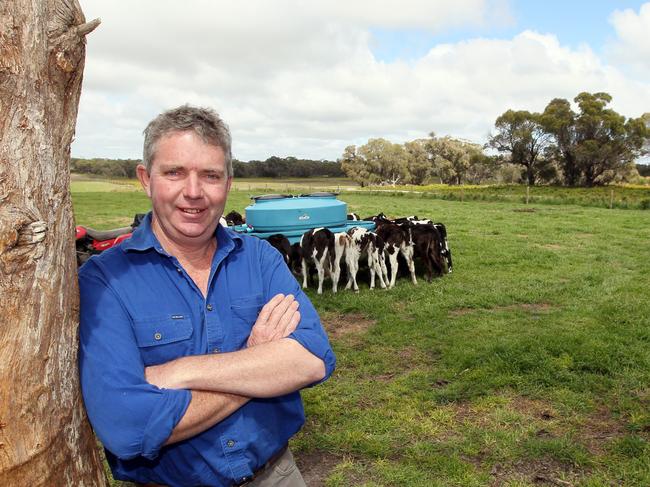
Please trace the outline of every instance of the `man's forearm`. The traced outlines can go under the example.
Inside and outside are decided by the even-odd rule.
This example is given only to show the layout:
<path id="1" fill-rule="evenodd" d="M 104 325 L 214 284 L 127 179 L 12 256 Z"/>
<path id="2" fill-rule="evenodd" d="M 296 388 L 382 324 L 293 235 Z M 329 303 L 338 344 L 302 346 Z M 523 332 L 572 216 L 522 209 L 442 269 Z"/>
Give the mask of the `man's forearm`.
<path id="1" fill-rule="evenodd" d="M 230 353 L 183 357 L 163 365 L 161 384 L 154 376 L 153 383 L 162 387 L 215 391 L 251 397 L 273 397 L 283 395 L 297 390 L 321 379 L 325 376 L 325 366 L 322 360 L 314 355 L 293 339 L 287 338 Z"/>
<path id="2" fill-rule="evenodd" d="M 193 390 L 191 401 L 184 415 L 173 430 L 165 445 L 172 444 L 189 438 L 203 432 L 224 419 L 248 402 L 249 398 L 242 396 L 231 394 L 199 390 Z"/>

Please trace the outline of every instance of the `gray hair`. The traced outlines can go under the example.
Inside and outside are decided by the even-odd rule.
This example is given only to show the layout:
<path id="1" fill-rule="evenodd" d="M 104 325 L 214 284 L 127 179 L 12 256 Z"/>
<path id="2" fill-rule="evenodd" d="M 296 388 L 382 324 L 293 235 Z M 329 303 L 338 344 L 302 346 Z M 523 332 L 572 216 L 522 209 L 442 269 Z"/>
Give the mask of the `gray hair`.
<path id="1" fill-rule="evenodd" d="M 150 172 L 158 141 L 165 136 L 173 132 L 194 131 L 204 143 L 220 147 L 225 154 L 226 170 L 227 177 L 233 177 L 231 145 L 231 137 L 229 129 L 225 123 L 213 109 L 193 106 L 187 104 L 166 111 L 160 114 L 149 123 L 143 132 L 144 136 L 143 162 L 148 172 Z"/>

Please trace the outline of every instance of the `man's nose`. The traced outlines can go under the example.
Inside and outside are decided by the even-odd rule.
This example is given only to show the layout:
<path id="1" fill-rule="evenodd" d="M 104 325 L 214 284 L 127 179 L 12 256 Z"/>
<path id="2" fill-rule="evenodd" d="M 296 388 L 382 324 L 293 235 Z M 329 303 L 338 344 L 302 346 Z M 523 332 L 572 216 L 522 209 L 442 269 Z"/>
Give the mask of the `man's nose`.
<path id="1" fill-rule="evenodd" d="M 184 196 L 190 199 L 196 199 L 202 197 L 202 189 L 200 179 L 198 175 L 193 173 L 190 173 L 185 182 L 184 189 Z"/>

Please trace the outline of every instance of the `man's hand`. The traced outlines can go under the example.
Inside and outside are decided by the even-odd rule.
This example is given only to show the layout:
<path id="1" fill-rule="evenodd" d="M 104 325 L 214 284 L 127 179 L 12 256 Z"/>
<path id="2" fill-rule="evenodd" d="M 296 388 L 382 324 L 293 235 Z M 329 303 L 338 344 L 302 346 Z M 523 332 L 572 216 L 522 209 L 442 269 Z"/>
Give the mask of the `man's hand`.
<path id="1" fill-rule="evenodd" d="M 285 338 L 295 330 L 300 320 L 300 314 L 298 310 L 299 303 L 295 300 L 294 296 L 290 294 L 286 296 L 282 294 L 277 294 L 267 303 L 263 307 L 252 329 L 247 342 L 247 347 L 252 347 L 264 343 L 266 343 Z"/>

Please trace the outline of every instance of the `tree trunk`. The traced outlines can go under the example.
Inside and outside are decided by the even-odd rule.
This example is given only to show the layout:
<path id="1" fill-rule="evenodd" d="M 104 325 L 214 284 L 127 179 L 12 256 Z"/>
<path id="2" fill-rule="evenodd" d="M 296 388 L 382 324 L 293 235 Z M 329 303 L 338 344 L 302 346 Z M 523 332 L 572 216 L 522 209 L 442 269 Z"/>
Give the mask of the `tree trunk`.
<path id="1" fill-rule="evenodd" d="M 526 168 L 526 175 L 527 183 L 530 187 L 535 185 L 535 173 L 534 169 L 532 165 L 527 165 Z"/>
<path id="2" fill-rule="evenodd" d="M 107 484 L 96 441 L 86 418 L 78 384 L 77 358 L 78 297 L 74 248 L 74 227 L 69 190 L 69 166 L 70 146 L 74 132 L 85 57 L 85 36 L 99 24 L 98 20 L 86 24 L 77 0 L 1 0 L 0 5 L 0 402 L 0 486 L 103 486 Z"/>

